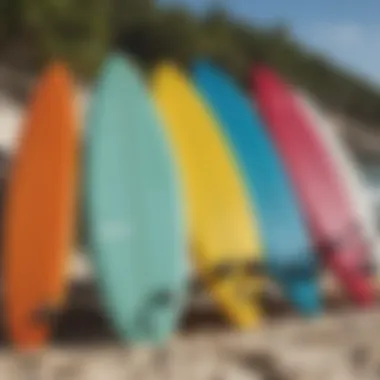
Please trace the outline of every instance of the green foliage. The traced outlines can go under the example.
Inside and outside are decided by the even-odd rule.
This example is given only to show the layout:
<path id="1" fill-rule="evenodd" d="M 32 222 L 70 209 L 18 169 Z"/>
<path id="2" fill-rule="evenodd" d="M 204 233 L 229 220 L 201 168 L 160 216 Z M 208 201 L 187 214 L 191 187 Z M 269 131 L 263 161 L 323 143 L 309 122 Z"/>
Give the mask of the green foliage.
<path id="1" fill-rule="evenodd" d="M 109 3 L 102 0 L 22 0 L 22 17 L 24 24 L 30 31 L 30 35 L 43 60 L 59 57 L 64 59 L 76 70 L 86 75 L 92 73 L 108 46 L 109 34 Z"/>
<path id="2" fill-rule="evenodd" d="M 18 46 L 16 42 L 21 40 L 20 49 L 25 49 L 26 45 L 33 52 L 28 63 L 32 68 L 54 57 L 63 58 L 79 76 L 92 77 L 105 55 L 111 49 L 118 48 L 135 56 L 142 66 L 148 68 L 163 59 L 170 59 L 187 68 L 196 57 L 209 57 L 226 69 L 240 82 L 242 86 L 246 86 L 250 67 L 256 62 L 264 62 L 274 67 L 292 83 L 306 88 L 317 96 L 331 108 L 342 111 L 366 123 L 373 125 L 380 121 L 380 93 L 378 89 L 331 63 L 326 58 L 310 52 L 295 41 L 289 28 L 282 24 L 266 29 L 244 24 L 230 18 L 228 14 L 221 9 L 211 9 L 202 20 L 183 9 L 163 9 L 156 6 L 154 0 L 0 0 L 0 54 L 10 47 Z"/>

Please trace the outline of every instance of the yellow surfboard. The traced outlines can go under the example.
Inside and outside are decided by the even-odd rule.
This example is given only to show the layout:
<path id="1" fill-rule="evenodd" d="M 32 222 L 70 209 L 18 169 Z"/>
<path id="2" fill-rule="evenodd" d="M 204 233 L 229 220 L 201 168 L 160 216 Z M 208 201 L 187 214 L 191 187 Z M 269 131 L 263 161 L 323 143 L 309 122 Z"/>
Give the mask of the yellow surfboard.
<path id="1" fill-rule="evenodd" d="M 258 295 L 262 288 L 261 274 L 257 275 L 258 264 L 260 259 L 261 245 L 256 219 L 242 180 L 238 173 L 237 166 L 225 140 L 218 130 L 218 126 L 200 96 L 185 75 L 173 65 L 167 63 L 155 68 L 152 80 L 153 94 L 177 158 L 187 198 L 190 217 L 191 239 L 194 246 L 193 259 L 197 272 L 204 281 L 211 294 L 232 322 L 243 329 L 256 325 L 260 318 L 260 309 L 258 305 Z"/>

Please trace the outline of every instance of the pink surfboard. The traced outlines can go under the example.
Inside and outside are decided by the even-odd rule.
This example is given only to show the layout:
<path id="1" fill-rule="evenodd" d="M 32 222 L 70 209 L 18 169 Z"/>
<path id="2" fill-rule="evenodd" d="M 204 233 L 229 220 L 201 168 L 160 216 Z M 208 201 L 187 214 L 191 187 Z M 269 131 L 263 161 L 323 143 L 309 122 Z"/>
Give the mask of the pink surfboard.
<path id="1" fill-rule="evenodd" d="M 280 153 L 299 199 L 319 254 L 326 265 L 337 277 L 345 289 L 357 303 L 364 306 L 374 302 L 374 293 L 367 271 L 369 259 L 368 248 L 361 234 L 360 227 L 346 191 L 332 159 L 318 134 L 306 123 L 310 122 L 299 107 L 291 90 L 272 70 L 261 66 L 252 70 L 252 93 L 255 97 L 260 112 L 273 139 Z"/>

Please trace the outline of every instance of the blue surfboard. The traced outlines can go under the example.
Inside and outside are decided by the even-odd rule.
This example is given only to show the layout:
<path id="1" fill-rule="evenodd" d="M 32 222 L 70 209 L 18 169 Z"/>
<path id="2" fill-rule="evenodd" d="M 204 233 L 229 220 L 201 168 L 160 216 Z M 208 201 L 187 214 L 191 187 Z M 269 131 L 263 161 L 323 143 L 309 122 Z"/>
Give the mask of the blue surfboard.
<path id="1" fill-rule="evenodd" d="M 206 61 L 199 61 L 193 67 L 192 76 L 198 90 L 213 111 L 222 131 L 227 137 L 230 142 L 230 146 L 236 157 L 253 203 L 257 212 L 265 247 L 265 258 L 269 272 L 279 283 L 284 293 L 302 313 L 311 315 L 317 313 L 320 309 L 320 299 L 317 281 L 317 263 L 310 238 L 290 182 L 286 174 L 281 161 L 258 115 L 250 101 L 226 73 Z"/>
<path id="2" fill-rule="evenodd" d="M 84 189 L 87 243 L 91 252 L 106 310 L 117 333 L 125 341 L 161 343 L 167 339 L 176 327 L 182 307 L 186 283 L 186 240 L 182 207 L 182 198 L 174 162 L 171 156 L 169 146 L 149 94 L 137 68 L 123 56 L 115 53 L 106 60 L 94 89 L 87 117 L 84 170 L 85 178 Z"/>

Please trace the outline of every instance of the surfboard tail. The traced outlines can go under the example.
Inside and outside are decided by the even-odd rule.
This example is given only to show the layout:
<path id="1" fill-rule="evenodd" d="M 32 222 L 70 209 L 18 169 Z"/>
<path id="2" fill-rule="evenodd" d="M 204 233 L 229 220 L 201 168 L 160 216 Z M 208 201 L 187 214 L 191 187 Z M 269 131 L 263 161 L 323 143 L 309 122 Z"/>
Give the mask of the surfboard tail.
<path id="1" fill-rule="evenodd" d="M 337 258 L 342 257 L 346 257 L 359 256 L 356 254 L 348 251 L 353 249 L 348 247 L 345 251 L 337 253 L 336 255 L 331 255 L 328 259 L 330 268 L 332 268 L 341 280 L 342 283 L 345 290 L 357 304 L 363 307 L 371 306 L 375 300 L 375 291 L 369 276 L 362 270 L 361 266 L 356 263 L 353 265 Z"/>
<path id="2" fill-rule="evenodd" d="M 292 302 L 293 305 L 301 312 L 303 316 L 308 317 L 314 317 L 319 315 L 322 309 L 322 302 L 317 282 L 310 279 L 297 279 L 297 280 L 284 284 L 284 292 Z"/>

